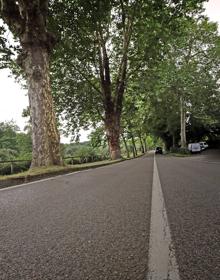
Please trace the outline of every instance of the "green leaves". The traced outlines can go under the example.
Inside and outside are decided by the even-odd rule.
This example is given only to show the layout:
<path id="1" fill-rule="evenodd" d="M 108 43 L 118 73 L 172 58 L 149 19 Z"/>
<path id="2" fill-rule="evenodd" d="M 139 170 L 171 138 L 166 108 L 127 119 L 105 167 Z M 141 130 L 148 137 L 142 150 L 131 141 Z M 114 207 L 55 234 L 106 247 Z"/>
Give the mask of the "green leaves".
<path id="1" fill-rule="evenodd" d="M 104 65 L 100 63 L 99 50 L 105 46 L 110 74 L 110 86 L 112 101 L 117 100 L 117 87 L 120 82 L 124 82 L 126 95 L 123 102 L 122 127 L 127 134 L 129 129 L 141 133 L 151 132 L 160 136 L 172 136 L 179 137 L 179 99 L 180 95 L 184 96 L 186 109 L 191 113 L 191 118 L 201 115 L 211 122 L 215 122 L 218 117 L 219 103 L 218 78 L 219 80 L 220 41 L 215 24 L 209 22 L 201 13 L 204 0 L 159 0 L 155 1 L 143 0 L 139 1 L 111 0 L 100 1 L 96 0 L 85 1 L 81 0 L 60 0 L 58 1 L 50 1 L 49 12 L 49 30 L 56 34 L 58 41 L 52 57 L 51 72 L 53 95 L 60 126 L 68 134 L 77 135 L 80 128 L 97 127 L 104 121 L 106 106 L 101 85 L 100 68 Z M 0 45 L 5 52 L 6 57 L 8 54 L 6 41 L 3 36 L 4 30 L 0 28 Z M 123 55 L 126 59 L 127 72 L 123 75 L 119 75 Z M 98 129 L 91 137 L 94 143 L 103 142 Z M 129 38 L 123 37 L 130 27 Z M 102 72 L 107 76 L 106 69 Z M 132 21 L 132 27 L 128 23 Z M 128 47 L 124 46 L 129 42 Z"/>
<path id="2" fill-rule="evenodd" d="M 0 123 L 0 159 L 1 161 L 17 159 L 31 159 L 31 153 L 32 149 L 31 138 L 29 134 L 27 134 L 19 132 L 19 128 L 17 126 L 14 122 L 7 122 L 3 123 L 4 122 Z"/>

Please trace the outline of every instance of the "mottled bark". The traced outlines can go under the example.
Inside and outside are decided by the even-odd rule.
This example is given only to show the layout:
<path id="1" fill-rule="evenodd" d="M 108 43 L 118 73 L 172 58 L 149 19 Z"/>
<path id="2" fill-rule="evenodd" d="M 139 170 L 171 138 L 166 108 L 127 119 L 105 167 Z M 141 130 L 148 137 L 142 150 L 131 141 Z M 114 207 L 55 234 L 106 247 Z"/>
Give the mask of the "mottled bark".
<path id="1" fill-rule="evenodd" d="M 120 141 L 120 134 L 121 130 L 120 128 L 120 124 L 122 105 L 122 93 L 119 97 L 118 93 L 116 93 L 117 99 L 114 99 L 112 95 L 112 88 L 110 76 L 109 62 L 104 44 L 100 48 L 99 58 L 100 62 L 100 71 L 101 85 L 103 97 L 103 102 L 105 113 L 104 121 L 105 123 L 106 136 L 108 142 L 110 155 L 112 160 L 121 158 Z"/>
<path id="2" fill-rule="evenodd" d="M 115 160 L 121 158 L 120 139 L 120 116 L 112 112 L 113 113 L 106 114 L 105 121 L 105 125 L 107 140 L 108 142 L 110 155 L 112 160 Z"/>
<path id="3" fill-rule="evenodd" d="M 28 93 L 30 104 L 30 109 L 32 124 L 32 140 L 33 144 L 32 153 L 33 155 L 31 167 L 41 166 L 56 165 L 62 164 L 60 153 L 59 135 L 57 130 L 50 85 L 49 70 L 49 60 L 50 54 L 54 46 L 55 41 L 54 37 L 47 29 L 48 0 L 35 0 L 31 1 L 25 0 L 20 0 L 16 1 L 10 0 L 1 0 L 0 5 L 1 15 L 5 22 L 13 33 L 19 40 L 21 45 L 22 51 L 18 57 L 17 61 L 18 65 L 22 67 L 26 76 L 28 87 Z"/>
<path id="4" fill-rule="evenodd" d="M 59 140 L 59 134 L 56 125 L 56 121 L 53 106 L 53 102 L 51 93 L 49 73 L 49 56 L 47 50 L 39 47 L 32 47 L 28 48 L 24 66 L 27 75 L 28 91 L 32 124 L 32 162 L 31 167 L 41 166 L 56 165 L 61 164 Z"/>
<path id="5" fill-rule="evenodd" d="M 123 144 L 124 143 L 127 155 L 128 158 L 130 158 L 130 153 L 127 143 L 126 139 L 122 133 Z"/>
<path id="6" fill-rule="evenodd" d="M 180 134 L 181 140 L 181 148 L 186 148 L 186 113 L 184 104 L 184 100 L 182 96 L 180 98 L 180 114 L 181 130 Z"/>

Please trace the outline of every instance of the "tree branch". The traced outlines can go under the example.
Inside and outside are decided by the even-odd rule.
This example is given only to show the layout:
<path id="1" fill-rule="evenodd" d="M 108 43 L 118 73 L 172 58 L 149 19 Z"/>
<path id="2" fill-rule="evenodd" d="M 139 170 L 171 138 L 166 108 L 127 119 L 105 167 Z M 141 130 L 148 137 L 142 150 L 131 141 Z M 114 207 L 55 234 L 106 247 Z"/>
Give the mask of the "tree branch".
<path id="1" fill-rule="evenodd" d="M 79 66 L 78 69 L 74 64 L 73 67 L 86 81 L 90 86 L 98 92 L 101 96 L 103 95 L 99 88 L 94 85 L 90 80 L 83 72 L 79 70 Z"/>
<path id="2" fill-rule="evenodd" d="M 118 71 L 118 73 L 116 81 L 116 87 L 115 98 L 114 102 L 115 110 L 120 111 L 121 111 L 123 96 L 125 87 L 125 83 L 127 72 L 127 62 L 128 58 L 127 55 L 130 42 L 132 33 L 133 23 L 136 10 L 136 6 L 134 7 L 132 15 L 129 17 L 127 17 L 127 24 L 126 21 L 126 13 L 124 8 L 123 1 L 121 0 L 120 3 L 121 3 L 122 15 L 123 35 L 123 40 L 122 55 Z"/>
<path id="3" fill-rule="evenodd" d="M 23 32 L 23 31 L 25 27 L 25 22 L 21 15 L 18 4 L 13 0 L 1 0 L 0 3 L 0 12 L 3 19 L 9 27 L 12 32 L 18 35 Z"/>

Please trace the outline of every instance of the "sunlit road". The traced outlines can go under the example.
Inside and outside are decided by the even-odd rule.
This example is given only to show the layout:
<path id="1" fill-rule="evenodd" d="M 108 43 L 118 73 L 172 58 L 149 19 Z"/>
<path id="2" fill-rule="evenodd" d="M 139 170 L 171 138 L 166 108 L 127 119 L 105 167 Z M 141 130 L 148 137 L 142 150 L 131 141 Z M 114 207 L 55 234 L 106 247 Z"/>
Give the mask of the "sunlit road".
<path id="1" fill-rule="evenodd" d="M 118 280 L 147 280 L 148 265 L 153 167 L 153 154 L 140 158 L 97 169 L 59 177 L 25 186 L 0 190 L 0 280 L 11 279 L 16 280 L 39 279 L 97 280 L 101 279 Z M 156 160 L 169 223 L 171 236 L 181 280 L 220 280 L 220 156 L 215 152 L 210 151 L 197 156 L 186 158 L 177 158 L 165 156 L 156 156 Z"/>

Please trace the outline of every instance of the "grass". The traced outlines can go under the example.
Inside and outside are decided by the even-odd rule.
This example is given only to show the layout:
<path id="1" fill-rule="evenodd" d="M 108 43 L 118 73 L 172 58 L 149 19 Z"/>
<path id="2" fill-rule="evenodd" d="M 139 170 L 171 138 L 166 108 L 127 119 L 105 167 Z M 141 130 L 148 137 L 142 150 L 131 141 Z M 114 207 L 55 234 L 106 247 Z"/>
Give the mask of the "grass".
<path id="1" fill-rule="evenodd" d="M 122 159 L 116 160 L 106 160 L 89 163 L 79 164 L 60 166 L 53 166 L 43 167 L 33 168 L 23 172 L 10 175 L 8 175 L 0 176 L 0 188 L 21 184 L 38 180 L 45 178 L 48 178 L 52 176 L 60 175 L 74 172 L 88 169 L 100 167 L 117 163 L 121 162 L 129 159 L 124 156 Z M 144 154 L 138 154 L 137 157 L 139 157 L 143 155 Z M 133 158 L 128 158 L 131 159 Z"/>
<path id="2" fill-rule="evenodd" d="M 68 173 L 87 169 L 99 167 L 108 165 L 123 161 L 123 159 L 118 159 L 120 160 L 109 160 L 101 161 L 90 163 L 72 165 L 58 166 L 53 166 L 43 167 L 33 168 L 27 171 L 11 175 L 8 175 L 0 176 L 0 182 L 8 180 L 30 179 L 33 178 L 46 177 L 46 175 L 52 175 Z"/>
<path id="3" fill-rule="evenodd" d="M 189 154 L 177 153 L 167 153 L 166 155 L 170 156 L 181 157 L 189 157 L 193 155 Z"/>

